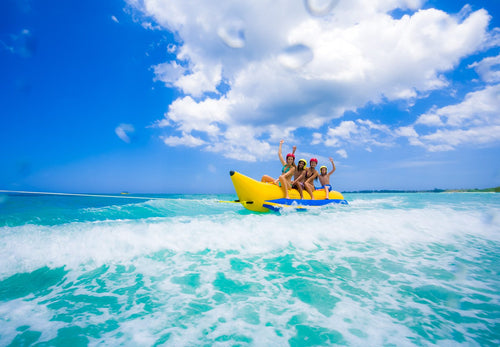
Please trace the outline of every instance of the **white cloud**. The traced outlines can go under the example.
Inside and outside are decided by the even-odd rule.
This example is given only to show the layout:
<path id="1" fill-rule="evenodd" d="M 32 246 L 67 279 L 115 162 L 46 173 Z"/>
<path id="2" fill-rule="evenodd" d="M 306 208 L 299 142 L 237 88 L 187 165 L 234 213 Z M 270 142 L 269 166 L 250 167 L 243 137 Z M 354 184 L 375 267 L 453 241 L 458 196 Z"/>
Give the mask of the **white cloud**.
<path id="1" fill-rule="evenodd" d="M 206 142 L 201 139 L 197 138 L 189 134 L 184 134 L 180 137 L 175 136 L 163 137 L 162 139 L 165 144 L 172 147 L 179 146 L 196 147 L 204 145 L 205 143 Z"/>
<path id="2" fill-rule="evenodd" d="M 444 124 L 439 115 L 435 113 L 436 107 L 434 107 L 430 112 L 420 115 L 416 122 L 417 124 L 421 124 L 429 126 L 443 126 Z"/>
<path id="3" fill-rule="evenodd" d="M 217 92 L 216 86 L 221 82 L 221 65 L 206 67 L 198 64 L 190 74 L 180 76 L 173 84 L 187 94 L 197 97 L 201 97 L 205 92 Z"/>
<path id="4" fill-rule="evenodd" d="M 368 120 L 342 121 L 337 127 L 329 128 L 325 137 L 318 133 L 314 134 L 314 144 L 323 143 L 328 146 L 339 147 L 347 143 L 351 145 L 365 146 L 368 151 L 373 146 L 392 146 L 399 137 L 406 138 L 410 145 L 426 148 L 429 152 L 450 151 L 464 145 L 486 146 L 500 143 L 500 84 L 485 87 L 484 89 L 467 94 L 462 102 L 440 108 L 432 107 L 430 111 L 420 116 L 413 125 L 398 127 L 393 129 L 386 125 L 374 123 Z"/>
<path id="5" fill-rule="evenodd" d="M 369 120 L 359 119 L 355 121 L 343 121 L 336 127 L 328 129 L 324 143 L 326 146 L 339 147 L 348 143 L 352 145 L 361 146 L 365 147 L 366 150 L 371 151 L 371 146 L 386 147 L 390 146 L 394 143 L 395 134 L 388 126 L 375 123 Z"/>
<path id="6" fill-rule="evenodd" d="M 462 102 L 440 108 L 433 107 L 429 112 L 420 116 L 412 127 L 400 128 L 397 133 L 400 136 L 408 137 L 410 144 L 424 147 L 431 151 L 446 151 L 455 149 L 464 144 L 481 145 L 490 145 L 500 142 L 500 84 L 485 87 L 484 89 L 467 94 Z"/>
<path id="7" fill-rule="evenodd" d="M 130 143 L 131 141 L 129 134 L 133 133 L 135 131 L 134 127 L 130 124 L 120 124 L 119 126 L 115 128 L 115 132 L 118 137 L 123 141 L 127 143 Z"/>
<path id="8" fill-rule="evenodd" d="M 332 147 L 339 146 L 343 140 L 352 140 L 354 136 L 358 135 L 360 133 L 360 129 L 356 123 L 352 121 L 342 121 L 338 127 L 334 128 L 329 128 L 327 134 L 327 139 L 325 140 L 325 144 Z"/>
<path id="9" fill-rule="evenodd" d="M 481 90 L 469 93 L 465 97 L 461 103 L 433 109 L 428 113 L 423 115 L 417 119 L 417 124 L 434 125 L 442 125 L 448 127 L 475 127 L 485 125 L 492 125 L 500 123 L 499 111 L 500 107 L 500 84 L 489 86 Z M 428 119 L 435 119 L 436 123 L 430 123 Z"/>
<path id="10" fill-rule="evenodd" d="M 411 145 L 418 146 L 423 146 L 423 143 L 419 140 L 419 136 L 414 127 L 415 126 L 407 126 L 403 127 L 400 127 L 396 129 L 395 128 L 394 135 L 397 136 L 402 137 L 406 137 Z"/>
<path id="11" fill-rule="evenodd" d="M 345 159 L 348 158 L 348 154 L 347 154 L 346 150 L 342 149 L 338 150 L 335 152 L 340 156 Z"/>
<path id="12" fill-rule="evenodd" d="M 234 19 L 235 20 L 229 21 L 218 27 L 217 32 L 218 35 L 227 46 L 233 48 L 241 48 L 245 46 L 245 27 L 244 23 L 240 20 Z"/>
<path id="13" fill-rule="evenodd" d="M 312 139 L 311 144 L 315 145 L 319 144 L 323 142 L 323 135 L 320 133 L 313 133 L 312 135 Z"/>
<path id="14" fill-rule="evenodd" d="M 479 62 L 476 62 L 468 66 L 474 68 L 483 81 L 493 83 L 500 82 L 500 55 L 493 57 L 489 57 L 485 58 Z"/>
<path id="15" fill-rule="evenodd" d="M 446 129 L 442 130 L 440 129 L 433 133 L 421 136 L 422 141 L 429 151 L 442 151 L 451 150 L 463 144 L 471 144 L 482 145 L 496 142 L 500 142 L 500 125 L 493 125 L 495 126 L 481 127 L 477 127 L 469 129 Z"/>
<path id="16" fill-rule="evenodd" d="M 119 23 L 119 21 L 116 16 L 112 15 L 111 18 L 114 22 Z"/>
<path id="17" fill-rule="evenodd" d="M 200 102 L 195 101 L 191 96 L 186 97 L 175 100 L 170 106 L 166 116 L 165 124 L 177 123 L 177 129 L 187 133 L 194 131 L 204 132 L 213 137 L 220 135 L 221 131 L 220 124 L 225 124 L 229 122 L 228 108 L 230 107 L 228 100 L 224 98 L 217 100 L 208 98 Z"/>
<path id="18" fill-rule="evenodd" d="M 397 129 L 396 129 L 395 133 L 399 136 L 410 137 L 418 137 L 418 135 L 414 128 L 415 127 L 409 126 L 405 127 L 401 127 Z"/>
<path id="19" fill-rule="evenodd" d="M 186 73 L 187 69 L 182 66 L 174 61 L 173 62 L 163 63 L 153 66 L 154 71 L 156 80 L 159 80 L 163 82 L 168 86 L 174 86 L 177 81 Z"/>
<path id="20" fill-rule="evenodd" d="M 173 54 L 177 51 L 178 48 L 177 45 L 173 44 L 174 43 L 169 43 L 167 47 L 167 52 Z"/>
<path id="21" fill-rule="evenodd" d="M 175 33 L 179 38 L 176 61 L 155 65 L 156 78 L 185 93 L 170 105 L 163 124 L 173 133 L 180 132 L 182 137 L 167 137 L 166 145 L 191 145 L 201 139 L 193 131 L 206 134 L 207 149 L 244 160 L 254 160 L 268 143 L 302 128 L 320 129 L 349 110 L 354 111 L 370 102 L 375 104 L 389 100 L 405 100 L 411 103 L 420 96 L 450 84 L 443 74 L 452 70 L 463 58 L 492 43 L 496 36 L 487 32 L 489 16 L 485 9 L 472 12 L 468 6 L 457 16 L 435 9 L 420 9 L 424 1 L 414 0 L 333 1 L 329 3 L 315 0 L 290 2 L 286 0 L 237 2 L 227 0 L 215 2 L 172 0 L 128 0 L 149 18 L 154 18 L 159 25 Z M 369 151 L 372 146 L 388 146 L 399 136 L 407 136 L 418 144 L 419 137 L 394 130 L 382 124 L 358 120 L 340 123 L 337 127 L 329 126 L 326 135 L 317 130 L 313 136 L 313 143 L 324 143 L 330 146 L 338 146 L 347 141 L 365 146 Z M 420 117 L 418 125 L 466 121 L 457 116 L 434 113 Z M 247 129 L 246 138 L 253 146 L 233 140 L 231 133 L 236 129 Z M 398 20 L 387 13 L 398 8 L 411 10 Z"/>

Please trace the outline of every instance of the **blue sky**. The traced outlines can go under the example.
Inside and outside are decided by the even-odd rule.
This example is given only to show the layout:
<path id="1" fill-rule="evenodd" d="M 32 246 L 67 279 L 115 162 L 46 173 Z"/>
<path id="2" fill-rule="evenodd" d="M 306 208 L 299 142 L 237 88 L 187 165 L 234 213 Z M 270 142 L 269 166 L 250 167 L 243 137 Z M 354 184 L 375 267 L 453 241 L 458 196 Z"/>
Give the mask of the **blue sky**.
<path id="1" fill-rule="evenodd" d="M 4 1 L 0 3 L 0 161 L 0 189 L 69 192 L 110 193 L 124 191 L 139 193 L 234 193 L 228 174 L 233 169 L 258 179 L 265 173 L 275 177 L 280 171 L 277 149 L 280 138 L 285 140 L 285 154 L 296 144 L 299 158 L 317 157 L 324 166 L 332 156 L 338 168 L 331 180 L 336 190 L 391 189 L 476 188 L 500 186 L 500 5 L 497 1 L 335 0 L 216 2 L 172 0 L 86 1 Z"/>

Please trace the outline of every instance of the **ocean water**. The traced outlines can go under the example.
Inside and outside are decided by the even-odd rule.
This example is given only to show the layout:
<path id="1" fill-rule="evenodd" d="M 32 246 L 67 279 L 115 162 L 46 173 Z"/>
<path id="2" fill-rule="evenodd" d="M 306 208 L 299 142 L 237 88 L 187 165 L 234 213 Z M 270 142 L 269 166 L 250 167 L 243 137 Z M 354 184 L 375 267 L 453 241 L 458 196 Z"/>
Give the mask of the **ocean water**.
<path id="1" fill-rule="evenodd" d="M 0 195 L 0 346 L 160 346 L 317 346 L 334 345 L 359 346 L 500 346 L 500 193 L 389 193 L 384 194 L 345 194 L 348 204 L 269 214 L 250 213 L 240 205 L 218 202 L 237 198 L 232 195 L 163 195 L 154 200 L 143 200 L 66 196 Z"/>

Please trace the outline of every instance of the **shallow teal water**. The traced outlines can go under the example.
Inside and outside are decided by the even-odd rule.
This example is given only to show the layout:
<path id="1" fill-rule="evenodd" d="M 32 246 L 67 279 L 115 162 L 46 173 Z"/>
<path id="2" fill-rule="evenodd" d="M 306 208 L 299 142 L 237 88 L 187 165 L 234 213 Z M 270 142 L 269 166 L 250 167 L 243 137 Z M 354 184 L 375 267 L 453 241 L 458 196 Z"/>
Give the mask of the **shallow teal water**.
<path id="1" fill-rule="evenodd" d="M 500 194 L 460 193 L 452 194 L 412 193 L 406 194 L 346 194 L 349 205 L 314 208 L 304 212 L 285 211 L 280 214 L 253 214 L 237 204 L 218 203 L 236 196 L 164 196 L 159 200 L 139 200 L 81 197 L 35 196 L 0 196 L 0 345 L 83 346 L 87 345 L 260 346 L 368 345 L 373 346 L 498 346 L 500 342 Z"/>

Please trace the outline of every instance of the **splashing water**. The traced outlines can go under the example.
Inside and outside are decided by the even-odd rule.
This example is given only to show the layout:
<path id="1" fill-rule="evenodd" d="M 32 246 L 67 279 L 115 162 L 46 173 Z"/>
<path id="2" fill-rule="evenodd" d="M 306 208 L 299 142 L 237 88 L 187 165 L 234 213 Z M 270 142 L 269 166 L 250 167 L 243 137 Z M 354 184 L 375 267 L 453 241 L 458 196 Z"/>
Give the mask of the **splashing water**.
<path id="1" fill-rule="evenodd" d="M 304 4 L 306 9 L 310 14 L 314 16 L 319 16 L 317 17 L 328 15 L 332 11 L 334 7 L 336 7 L 339 1 L 340 0 L 304 0 Z"/>
<path id="2" fill-rule="evenodd" d="M 239 20 L 232 20 L 224 23 L 224 25 L 220 26 L 217 33 L 222 40 L 228 47 L 235 48 L 243 48 L 246 42 L 245 37 L 245 27 L 243 22 Z"/>
<path id="3" fill-rule="evenodd" d="M 462 345 L 493 346 L 499 344 L 500 285 L 500 194 L 345 194 L 351 205 L 313 208 L 305 212 L 285 211 L 280 214 L 252 214 L 238 204 L 222 204 L 218 200 L 232 200 L 234 196 L 164 196 L 164 200 L 136 201 L 87 197 L 9 196 L 0 207 L 0 345 L 189 345 L 399 345 Z"/>

